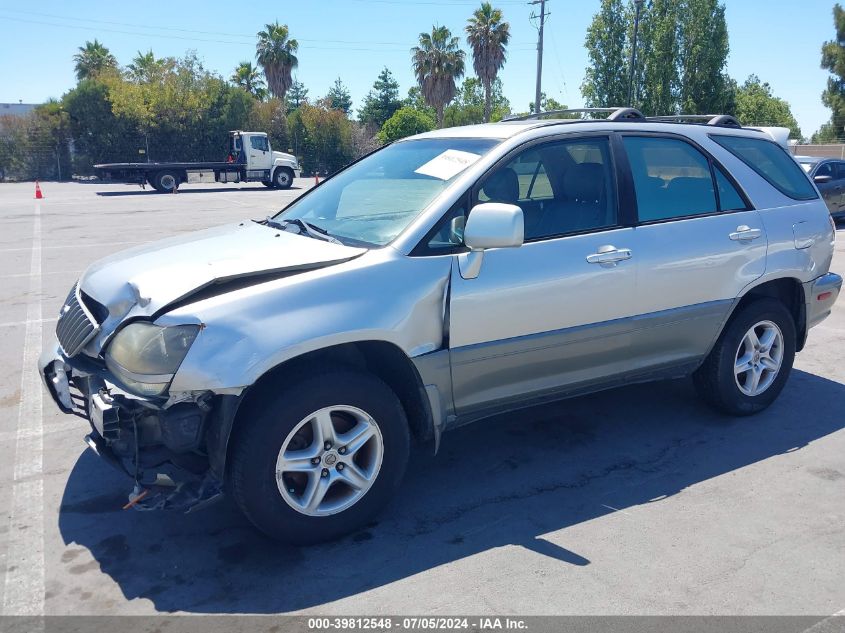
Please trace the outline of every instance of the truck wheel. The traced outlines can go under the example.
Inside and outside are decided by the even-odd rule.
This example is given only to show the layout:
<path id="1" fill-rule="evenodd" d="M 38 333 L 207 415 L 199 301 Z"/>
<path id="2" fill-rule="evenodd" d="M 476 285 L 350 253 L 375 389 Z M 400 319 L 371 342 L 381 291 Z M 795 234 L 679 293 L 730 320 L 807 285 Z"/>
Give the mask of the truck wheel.
<path id="1" fill-rule="evenodd" d="M 272 188 L 275 186 L 274 182 L 272 181 L 262 181 L 262 183 L 265 187 Z"/>
<path id="2" fill-rule="evenodd" d="M 747 416 L 764 410 L 775 400 L 785 385 L 793 364 L 796 345 L 796 335 L 793 317 L 781 302 L 770 298 L 763 298 L 749 304 L 733 317 L 723 331 L 713 349 L 703 364 L 693 375 L 694 383 L 699 394 L 710 405 L 724 413 L 735 416 Z"/>
<path id="3" fill-rule="evenodd" d="M 292 186 L 294 178 L 294 174 L 292 170 L 286 167 L 279 167 L 274 173 L 273 180 L 274 186 L 280 189 L 287 189 Z"/>
<path id="4" fill-rule="evenodd" d="M 172 193 L 179 185 L 179 179 L 176 173 L 169 171 L 162 171 L 156 173 L 153 179 L 153 185 L 156 190 L 162 193 Z"/>
<path id="5" fill-rule="evenodd" d="M 284 389 L 268 393 L 259 406 L 252 406 L 233 438 L 231 467 L 229 473 L 228 489 L 248 519 L 269 536 L 292 543 L 305 544 L 333 539 L 349 533 L 369 521 L 397 491 L 407 464 L 410 443 L 408 423 L 398 398 L 385 383 L 373 375 L 352 370 L 340 370 L 308 377 L 288 384 Z"/>

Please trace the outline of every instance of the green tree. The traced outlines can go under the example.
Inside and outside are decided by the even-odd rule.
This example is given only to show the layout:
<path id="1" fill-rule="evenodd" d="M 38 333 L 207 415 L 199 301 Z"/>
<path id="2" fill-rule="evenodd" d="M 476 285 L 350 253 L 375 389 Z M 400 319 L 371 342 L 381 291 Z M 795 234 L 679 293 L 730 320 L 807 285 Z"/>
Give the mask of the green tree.
<path id="1" fill-rule="evenodd" d="M 665 115 L 678 113 L 679 69 L 680 9 L 682 0 L 651 0 L 642 15 L 638 51 L 637 75 L 635 79 L 635 105 L 648 115 Z"/>
<path id="2" fill-rule="evenodd" d="M 548 97 L 545 92 L 541 92 L 541 97 L 540 106 L 541 112 L 548 112 L 558 110 L 566 110 L 568 107 L 552 97 Z M 551 118 L 581 118 L 577 112 L 572 114 L 552 116 Z M 531 101 L 528 105 L 528 113 L 534 113 L 535 105 L 534 101 Z"/>
<path id="3" fill-rule="evenodd" d="M 306 173 L 322 173 L 331 174 L 339 170 L 351 161 L 354 155 L 353 140 L 353 125 L 342 110 L 333 108 L 327 98 L 316 104 L 303 103 L 290 117 L 289 127 L 295 142 L 297 155 L 301 157 L 303 169 Z"/>
<path id="4" fill-rule="evenodd" d="M 629 62 L 626 57 L 626 47 L 628 24 L 630 20 L 629 11 L 621 0 L 601 0 L 600 10 L 594 17 L 588 29 L 585 44 L 590 62 L 585 73 L 585 78 L 581 88 L 586 107 L 609 107 L 627 104 L 627 82 Z"/>
<path id="5" fill-rule="evenodd" d="M 248 61 L 242 61 L 235 69 L 231 79 L 232 83 L 236 86 L 241 88 L 258 100 L 263 100 L 267 94 L 266 86 L 258 68 Z"/>
<path id="6" fill-rule="evenodd" d="M 359 119 L 362 123 L 375 125 L 380 128 L 402 105 L 399 96 L 399 85 L 388 68 L 384 67 L 365 98 L 363 105 L 359 111 Z"/>
<path id="7" fill-rule="evenodd" d="M 349 91 L 342 81 L 340 77 L 338 77 L 326 95 L 326 99 L 329 103 L 331 108 L 342 111 L 348 115 L 352 107 L 352 100 Z"/>
<path id="8" fill-rule="evenodd" d="M 453 99 L 457 90 L 456 81 L 463 76 L 465 53 L 460 49 L 459 38 L 453 37 L 448 28 L 435 26 L 430 33 L 420 33 L 419 38 L 419 45 L 411 49 L 414 72 L 422 94 L 427 104 L 434 108 L 438 127 L 443 127 L 445 106 Z"/>
<path id="9" fill-rule="evenodd" d="M 402 107 L 410 107 L 426 114 L 431 118 L 436 120 L 436 111 L 428 104 L 423 96 L 421 88 L 417 85 L 409 88 L 406 98 L 402 101 Z"/>
<path id="10" fill-rule="evenodd" d="M 791 111 L 789 104 L 782 99 L 774 96 L 770 85 L 761 81 L 756 75 L 751 75 L 736 91 L 736 106 L 735 115 L 743 125 L 786 127 L 790 129 L 790 137 L 798 139 L 803 138 L 800 128 Z"/>
<path id="11" fill-rule="evenodd" d="M 139 149 L 145 149 L 146 145 L 135 121 L 114 114 L 109 96 L 109 89 L 103 82 L 88 79 L 79 82 L 76 87 L 62 97 L 62 104 L 69 117 L 70 132 L 74 145 L 73 169 L 76 173 L 84 175 L 93 173 L 92 164 L 104 162 L 120 162 L 139 159 Z"/>
<path id="12" fill-rule="evenodd" d="M 277 20 L 274 24 L 266 24 L 265 29 L 257 33 L 256 59 L 264 71 L 270 93 L 279 99 L 281 104 L 285 104 L 285 96 L 292 83 L 292 70 L 298 66 L 298 59 L 296 55 L 298 48 L 298 41 L 290 38 L 287 25 L 280 25 Z"/>
<path id="13" fill-rule="evenodd" d="M 137 82 L 146 82 L 158 80 L 167 69 L 171 67 L 176 61 L 170 58 L 157 59 L 151 49 L 146 54 L 139 51 L 130 64 L 125 68 L 130 79 Z"/>
<path id="14" fill-rule="evenodd" d="M 486 98 L 485 89 L 478 77 L 469 77 L 464 80 L 455 99 L 446 109 L 444 115 L 445 126 L 449 127 L 481 123 L 485 122 Z M 490 85 L 491 108 L 489 120 L 499 121 L 510 114 L 510 102 L 503 96 L 501 78 L 496 78 Z"/>
<path id="15" fill-rule="evenodd" d="M 683 0 L 680 10 L 679 69 L 680 81 L 679 98 L 681 111 L 690 114 L 703 114 L 728 112 L 734 109 L 734 99 L 733 84 L 725 72 L 729 50 L 728 34 L 725 16 L 725 6 L 717 0 Z"/>
<path id="16" fill-rule="evenodd" d="M 814 142 L 831 142 L 842 137 L 845 124 L 845 11 L 838 2 L 833 9 L 833 17 L 836 39 L 824 43 L 822 47 L 821 68 L 830 72 L 827 82 L 827 86 L 822 95 L 822 103 L 833 111 L 830 122 L 822 127 L 814 136 Z"/>
<path id="17" fill-rule="evenodd" d="M 473 67 L 476 74 L 481 81 L 484 91 L 484 122 L 490 122 L 493 107 L 492 84 L 496 79 L 506 60 L 506 48 L 510 38 L 510 27 L 508 23 L 503 21 L 502 11 L 498 8 L 494 9 L 489 2 L 482 2 L 481 7 L 474 12 L 465 28 L 467 35 L 467 42 L 471 48 L 473 57 Z"/>
<path id="18" fill-rule="evenodd" d="M 76 76 L 79 81 L 86 79 L 95 77 L 99 74 L 109 69 L 113 69 L 117 67 L 117 61 L 107 47 L 94 38 L 94 42 L 86 41 L 84 46 L 78 48 L 78 52 L 73 57 Z"/>
<path id="19" fill-rule="evenodd" d="M 424 112 L 408 106 L 403 106 L 392 115 L 385 123 L 377 135 L 378 138 L 381 143 L 389 143 L 402 138 L 434 129 L 436 123 L 433 117 Z"/>
<path id="20" fill-rule="evenodd" d="M 308 101 L 308 91 L 304 84 L 294 77 L 285 99 L 287 111 L 292 112 L 299 108 L 304 103 Z"/>
<path id="21" fill-rule="evenodd" d="M 628 99 L 628 90 L 626 84 L 628 62 L 625 58 L 625 48 L 628 18 L 628 12 L 621 0 L 601 0 L 601 7 L 587 30 L 587 38 L 584 43 L 590 62 L 585 73 L 581 89 L 585 105 L 589 108 L 604 108 L 625 104 Z"/>

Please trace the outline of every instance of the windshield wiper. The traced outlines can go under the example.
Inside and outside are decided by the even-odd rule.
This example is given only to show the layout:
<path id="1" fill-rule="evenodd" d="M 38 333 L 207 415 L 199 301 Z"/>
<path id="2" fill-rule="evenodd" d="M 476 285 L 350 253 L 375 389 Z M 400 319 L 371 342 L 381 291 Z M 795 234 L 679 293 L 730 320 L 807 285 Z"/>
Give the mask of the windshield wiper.
<path id="1" fill-rule="evenodd" d="M 343 244 L 339 240 L 330 235 L 328 231 L 299 218 L 286 219 L 279 221 L 274 220 L 268 216 L 264 221 L 258 222 L 275 229 L 286 230 L 289 225 L 296 226 L 299 230 L 299 234 L 304 233 L 313 238 L 322 240 L 337 244 Z"/>

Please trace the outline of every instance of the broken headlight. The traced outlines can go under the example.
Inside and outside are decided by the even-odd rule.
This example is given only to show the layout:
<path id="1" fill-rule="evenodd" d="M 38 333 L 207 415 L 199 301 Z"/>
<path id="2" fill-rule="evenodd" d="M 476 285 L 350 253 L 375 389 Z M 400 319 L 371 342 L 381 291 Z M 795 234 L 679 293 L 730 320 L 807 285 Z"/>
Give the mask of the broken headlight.
<path id="1" fill-rule="evenodd" d="M 184 325 L 165 327 L 146 322 L 134 322 L 124 327 L 114 337 L 105 352 L 105 360 L 108 368 L 130 392 L 145 396 L 157 396 L 164 392 L 187 353 L 200 330 L 200 325 Z"/>

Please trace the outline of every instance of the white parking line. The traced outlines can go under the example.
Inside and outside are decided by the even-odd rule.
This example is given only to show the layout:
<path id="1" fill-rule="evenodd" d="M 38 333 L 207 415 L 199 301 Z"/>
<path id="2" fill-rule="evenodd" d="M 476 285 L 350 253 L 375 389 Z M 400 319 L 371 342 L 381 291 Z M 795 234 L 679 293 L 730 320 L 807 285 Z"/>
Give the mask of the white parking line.
<path id="1" fill-rule="evenodd" d="M 42 388 L 35 361 L 42 348 L 41 271 L 41 206 L 37 203 L 34 210 L 33 235 L 31 254 L 29 296 L 33 298 L 28 303 L 21 373 L 21 386 L 15 447 L 12 501 L 7 542 L 7 552 L 2 615 L 43 616 L 45 597 L 44 553 L 43 460 Z"/>
<path id="2" fill-rule="evenodd" d="M 79 242 L 71 244 L 64 244 L 39 247 L 44 250 L 53 249 L 64 249 L 73 248 L 82 250 L 94 247 L 102 247 L 120 245 L 130 245 L 147 243 L 143 241 L 110 241 L 112 242 L 96 243 L 89 243 Z M 0 252 L 16 252 L 30 250 L 27 248 L 19 248 L 10 248 L 0 249 Z"/>
<path id="3" fill-rule="evenodd" d="M 42 277 L 46 275 L 59 275 L 78 274 L 84 271 L 81 270 L 62 270 L 58 271 L 53 271 L 40 273 Z M 21 278 L 28 277 L 32 276 L 32 273 L 14 273 L 8 274 L 0 275 L 0 279 L 15 278 Z"/>
<path id="4" fill-rule="evenodd" d="M 28 325 L 32 322 L 28 320 L 20 320 L 22 321 L 0 322 L 0 328 L 7 327 L 16 327 L 26 325 Z M 49 318 L 42 318 L 37 321 L 41 323 L 57 321 L 57 317 L 51 317 Z"/>

